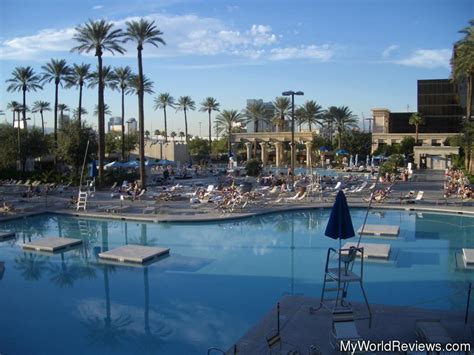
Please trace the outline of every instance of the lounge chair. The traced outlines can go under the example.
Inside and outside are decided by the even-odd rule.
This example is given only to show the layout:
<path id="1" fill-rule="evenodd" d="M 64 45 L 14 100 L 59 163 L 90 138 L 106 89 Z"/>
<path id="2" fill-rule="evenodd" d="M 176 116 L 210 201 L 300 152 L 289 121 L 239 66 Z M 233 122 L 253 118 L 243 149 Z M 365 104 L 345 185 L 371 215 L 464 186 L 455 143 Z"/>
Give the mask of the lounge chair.
<path id="1" fill-rule="evenodd" d="M 116 206 L 112 205 L 108 205 L 104 206 L 99 206 L 97 209 L 97 211 L 102 212 L 109 212 Z"/>
<path id="2" fill-rule="evenodd" d="M 148 206 L 150 207 L 145 207 L 142 211 L 143 214 L 151 213 L 153 214 L 157 213 L 157 212 L 159 208 L 160 207 L 154 206 Z"/>
<path id="3" fill-rule="evenodd" d="M 427 343 L 435 343 L 445 345 L 449 343 L 453 343 L 453 340 L 450 336 L 445 328 L 439 320 L 419 320 L 415 322 L 416 326 L 416 332 L 419 338 L 423 341 Z"/>

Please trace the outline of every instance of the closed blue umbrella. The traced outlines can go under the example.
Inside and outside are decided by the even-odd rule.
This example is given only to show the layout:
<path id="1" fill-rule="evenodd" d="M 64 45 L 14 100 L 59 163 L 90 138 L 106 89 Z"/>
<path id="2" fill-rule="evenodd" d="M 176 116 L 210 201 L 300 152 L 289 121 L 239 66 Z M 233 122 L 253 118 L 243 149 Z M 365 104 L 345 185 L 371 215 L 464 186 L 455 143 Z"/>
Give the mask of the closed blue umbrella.
<path id="1" fill-rule="evenodd" d="M 89 166 L 89 177 L 96 177 L 98 174 L 97 165 L 95 160 L 93 160 L 91 164 Z"/>
<path id="2" fill-rule="evenodd" d="M 355 236 L 355 234 L 347 201 L 344 193 L 341 189 L 337 194 L 335 202 L 332 208 L 331 212 L 326 229 L 325 234 L 327 236 L 334 239 L 339 239 L 340 246 L 341 248 L 341 239 L 347 239 Z"/>

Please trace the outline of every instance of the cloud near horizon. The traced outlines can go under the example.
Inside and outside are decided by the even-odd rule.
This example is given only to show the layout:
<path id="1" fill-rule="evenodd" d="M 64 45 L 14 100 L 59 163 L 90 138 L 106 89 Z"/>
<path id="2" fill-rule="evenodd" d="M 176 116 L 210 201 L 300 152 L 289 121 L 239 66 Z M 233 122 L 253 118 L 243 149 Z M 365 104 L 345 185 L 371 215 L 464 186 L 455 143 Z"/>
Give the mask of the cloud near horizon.
<path id="1" fill-rule="evenodd" d="M 144 52 L 145 57 L 211 56 L 222 55 L 246 58 L 253 60 L 269 60 L 312 59 L 323 61 L 331 59 L 334 53 L 334 47 L 328 44 L 302 44 L 297 47 L 290 47 L 280 46 L 282 35 L 275 33 L 270 26 L 262 24 L 255 24 L 246 30 L 236 29 L 229 26 L 222 20 L 210 17 L 202 17 L 195 15 L 174 15 L 157 13 L 143 17 L 156 22 L 163 33 L 163 37 L 167 44 L 165 47 L 156 48 L 149 46 Z M 74 27 L 60 29 L 44 29 L 32 35 L 8 39 L 0 42 L 0 51 L 3 60 L 29 60 L 42 61 L 53 55 L 58 55 L 62 52 L 67 54 L 76 44 L 72 38 L 75 31 Z M 129 17 L 112 22 L 118 27 L 124 29 L 127 21 L 136 20 L 140 17 Z M 124 56 L 128 57 L 135 57 L 134 47 L 130 42 L 123 46 L 129 50 Z M 100 5 L 93 7 L 98 9 Z"/>
<path id="2" fill-rule="evenodd" d="M 414 51 L 413 51 L 411 55 L 406 58 L 401 59 L 394 61 L 395 63 L 406 66 L 431 69 L 441 67 L 449 69 L 450 65 L 450 59 L 453 52 L 449 49 L 419 49 Z"/>

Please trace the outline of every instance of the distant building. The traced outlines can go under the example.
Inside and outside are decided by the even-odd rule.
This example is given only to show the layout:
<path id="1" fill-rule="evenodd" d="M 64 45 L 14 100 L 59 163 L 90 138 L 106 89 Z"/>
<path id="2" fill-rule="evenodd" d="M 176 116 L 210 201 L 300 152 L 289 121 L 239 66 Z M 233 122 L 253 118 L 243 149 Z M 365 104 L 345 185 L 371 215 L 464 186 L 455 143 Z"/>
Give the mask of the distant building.
<path id="1" fill-rule="evenodd" d="M 111 117 L 108 122 L 108 132 L 121 132 L 122 130 L 122 121 L 121 117 Z M 137 132 L 137 122 L 135 118 L 131 118 L 131 119 L 125 121 L 125 128 L 126 132 L 133 133 Z"/>
<path id="2" fill-rule="evenodd" d="M 136 133 L 138 129 L 138 124 L 136 119 L 134 118 L 130 118 L 130 119 L 126 121 L 126 129 L 129 134 L 132 133 Z"/>

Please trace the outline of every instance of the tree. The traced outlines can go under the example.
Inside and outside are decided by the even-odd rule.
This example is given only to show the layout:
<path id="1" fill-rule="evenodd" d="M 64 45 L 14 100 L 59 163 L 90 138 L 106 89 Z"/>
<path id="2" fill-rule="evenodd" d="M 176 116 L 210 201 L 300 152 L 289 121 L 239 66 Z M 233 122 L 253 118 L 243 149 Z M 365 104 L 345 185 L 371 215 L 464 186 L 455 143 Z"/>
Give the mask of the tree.
<path id="1" fill-rule="evenodd" d="M 219 111 L 220 104 L 219 104 L 215 98 L 211 97 L 208 97 L 202 101 L 200 111 L 203 112 L 207 112 L 208 114 L 209 122 L 208 120 L 209 127 L 208 125 L 209 133 L 209 153 L 211 156 L 212 152 L 212 137 L 211 139 L 212 131 L 212 126 L 211 115 L 212 111 Z"/>
<path id="2" fill-rule="evenodd" d="M 145 91 L 144 86 L 144 78 L 142 58 L 142 52 L 144 44 L 150 44 L 157 47 L 159 43 L 164 45 L 166 44 L 162 38 L 163 33 L 156 27 L 154 21 L 150 22 L 143 19 L 138 20 L 140 21 L 134 21 L 126 22 L 127 29 L 125 35 L 125 41 L 134 41 L 137 45 L 138 73 L 139 90 L 138 91 L 139 119 L 139 134 L 140 142 L 139 146 L 140 160 L 140 177 L 142 188 L 146 187 L 145 160 L 144 129 L 144 95 Z"/>
<path id="3" fill-rule="evenodd" d="M 174 143 L 174 139 L 177 135 L 176 132 L 172 131 L 170 135 Z"/>
<path id="4" fill-rule="evenodd" d="M 55 86 L 54 116 L 54 146 L 56 150 L 57 146 L 57 128 L 58 130 L 57 122 L 58 124 L 57 116 L 58 106 L 59 86 L 63 87 L 63 83 L 67 82 L 71 74 L 71 70 L 64 59 L 57 60 L 52 58 L 51 61 L 42 67 L 43 71 L 42 80 L 43 83 L 49 83 L 53 82 Z M 55 155 L 56 158 L 56 152 Z"/>
<path id="5" fill-rule="evenodd" d="M 414 113 L 410 116 L 409 120 L 409 124 L 415 126 L 415 143 L 418 144 L 419 129 L 419 125 L 424 125 L 425 123 L 424 117 L 420 114 L 418 113 Z"/>
<path id="6" fill-rule="evenodd" d="M 87 161 L 90 162 L 92 156 L 96 155 L 97 149 L 97 138 L 93 128 L 83 123 L 80 125 L 78 120 L 66 122 L 59 133 L 58 142 L 59 142 L 58 149 L 58 154 L 62 159 L 64 161 L 73 167 L 77 175 L 79 175 L 79 170 L 82 166 L 88 141 L 89 141 L 89 147 L 87 157 Z"/>
<path id="7" fill-rule="evenodd" d="M 42 131 L 36 128 L 34 128 L 27 131 L 23 132 L 22 137 L 23 145 L 20 161 L 21 161 L 22 171 L 25 171 L 26 161 L 30 158 L 32 159 L 41 157 L 49 152 L 49 148 L 48 141 L 46 136 L 42 134 Z"/>
<path id="8" fill-rule="evenodd" d="M 140 85 L 139 80 L 137 75 L 132 75 L 129 81 L 129 85 L 128 92 L 129 93 L 138 95 Z M 155 93 L 154 92 L 153 90 L 154 82 L 149 79 L 145 76 L 143 76 L 142 84 L 143 86 L 144 93 L 151 94 Z"/>
<path id="9" fill-rule="evenodd" d="M 163 109 L 164 113 L 164 133 L 165 141 L 166 143 L 168 138 L 167 129 L 167 124 L 166 107 L 170 106 L 168 107 L 174 108 L 175 104 L 174 99 L 169 93 L 160 93 L 154 100 L 154 108 L 155 110 L 159 109 Z"/>
<path id="10" fill-rule="evenodd" d="M 178 134 L 181 139 L 182 142 L 184 137 L 185 139 L 185 133 L 181 131 L 180 130 L 179 134 Z"/>
<path id="11" fill-rule="evenodd" d="M 60 112 L 60 121 L 59 119 L 60 125 L 60 129 L 64 123 L 64 111 L 68 111 L 70 110 L 68 106 L 65 104 L 59 104 L 58 103 L 57 108 Z"/>
<path id="12" fill-rule="evenodd" d="M 314 100 L 309 100 L 305 102 L 305 103 L 302 107 L 304 111 L 304 115 L 305 121 L 308 125 L 309 130 L 311 133 L 312 129 L 312 125 L 314 125 L 318 124 L 322 126 L 322 120 L 324 112 L 321 105 L 317 104 Z"/>
<path id="13" fill-rule="evenodd" d="M 302 126 L 306 121 L 306 113 L 304 108 L 300 106 L 301 107 L 296 108 L 295 111 L 294 116 L 295 114 L 295 122 L 298 124 L 299 130 L 300 133 L 302 130 Z"/>
<path id="14" fill-rule="evenodd" d="M 408 137 L 404 137 L 401 142 L 399 148 L 399 152 L 402 154 L 407 154 L 405 155 L 413 154 L 413 152 L 415 144 L 415 138 L 414 138 L 411 136 L 406 136 Z"/>
<path id="15" fill-rule="evenodd" d="M 231 153 L 231 141 L 232 131 L 238 126 L 246 122 L 246 121 L 243 115 L 235 110 L 223 110 L 216 118 L 216 123 L 218 123 L 220 131 L 227 133 L 228 143 L 228 152 Z"/>
<path id="16" fill-rule="evenodd" d="M 69 88 L 74 86 L 79 88 L 79 102 L 77 112 L 77 119 L 80 124 L 83 110 L 82 103 L 83 86 L 91 79 L 90 64 L 85 64 L 83 63 L 79 65 L 75 64 L 74 63 L 69 77 L 68 82 L 66 87 Z"/>
<path id="17" fill-rule="evenodd" d="M 282 97 L 276 97 L 274 101 L 272 103 L 274 110 L 274 118 L 276 122 L 277 132 L 282 132 L 285 128 L 285 119 L 290 115 L 291 111 L 291 100 L 287 97 Z"/>
<path id="18" fill-rule="evenodd" d="M 125 49 L 120 45 L 123 33 L 120 29 L 113 29 L 113 24 L 109 23 L 104 20 L 96 21 L 89 20 L 85 25 L 76 27 L 73 39 L 79 43 L 79 45 L 71 49 L 80 53 L 88 53 L 93 51 L 98 60 L 98 77 L 102 78 L 102 57 L 104 50 L 113 54 L 117 52 L 121 54 L 125 53 Z M 104 173 L 105 143 L 105 125 L 104 102 L 104 88 L 102 80 L 99 80 L 98 87 L 98 106 L 99 110 L 98 121 L 98 129 L 99 137 L 98 141 L 99 153 L 99 181 L 102 182 Z"/>
<path id="19" fill-rule="evenodd" d="M 197 158 L 201 158 L 208 154 L 209 153 L 209 149 L 208 142 L 204 139 L 197 137 L 189 141 L 189 149 L 191 156 L 193 156 Z"/>
<path id="20" fill-rule="evenodd" d="M 22 92 L 23 96 L 22 112 L 23 114 L 24 128 L 27 129 L 26 122 L 26 111 L 27 107 L 26 102 L 26 92 L 32 91 L 36 91 L 43 88 L 40 83 L 40 77 L 34 73 L 34 70 L 29 66 L 25 67 L 16 67 L 12 73 L 12 77 L 5 82 L 10 83 L 7 89 L 8 92 L 16 92 L 14 91 Z M 20 125 L 20 122 L 17 123 Z"/>
<path id="21" fill-rule="evenodd" d="M 2 149 L 0 149 L 0 169 L 5 170 L 11 169 L 15 167 L 16 159 L 18 156 L 18 145 L 17 138 L 15 133 L 15 129 L 12 125 L 6 124 L 0 124 L 0 140 L 2 143 Z"/>
<path id="22" fill-rule="evenodd" d="M 88 111 L 83 107 L 81 107 L 79 111 L 79 108 L 73 110 L 73 118 L 78 120 L 79 122 L 79 114 L 81 117 L 88 114 Z"/>
<path id="23" fill-rule="evenodd" d="M 12 111 L 13 118 L 12 123 L 13 128 L 16 120 L 15 115 L 18 113 L 22 111 L 22 105 L 16 101 L 12 101 L 8 103 L 6 107 L 7 109 Z"/>
<path id="24" fill-rule="evenodd" d="M 105 115 L 109 116 L 112 115 L 112 111 L 111 111 L 109 106 L 108 104 L 104 104 L 104 108 L 103 109 L 104 115 Z M 94 108 L 93 115 L 98 117 L 99 115 L 99 109 L 98 105 L 95 105 Z"/>
<path id="25" fill-rule="evenodd" d="M 154 135 L 158 137 L 159 136 L 161 135 L 161 131 L 158 129 L 157 128 L 154 132 Z"/>
<path id="26" fill-rule="evenodd" d="M 358 131 L 360 130 L 354 129 L 350 131 L 345 131 L 343 134 L 343 140 L 342 138 L 343 143 L 342 148 L 347 150 L 353 154 L 358 154 L 364 156 L 370 154 L 371 150 L 372 138 L 371 133 Z"/>
<path id="27" fill-rule="evenodd" d="M 327 133 L 327 136 L 330 141 L 332 146 L 333 138 L 333 132 L 335 120 L 335 118 L 337 111 L 337 107 L 333 106 L 330 106 L 326 111 L 323 117 L 323 126 Z"/>
<path id="28" fill-rule="evenodd" d="M 473 87 L 474 65 L 474 20 L 470 20 L 469 25 L 460 31 L 464 36 L 463 38 L 455 43 L 451 63 L 453 79 L 458 82 L 466 82 L 466 115 L 463 124 L 465 127 L 463 128 L 464 132 L 470 131 L 468 126 L 474 117 L 472 111 L 474 91 Z M 472 143 L 467 135 L 465 138 L 466 147 L 465 156 L 465 167 L 471 174 L 474 173 L 474 153 L 471 151 Z"/>
<path id="29" fill-rule="evenodd" d="M 149 140 L 150 135 L 150 131 L 148 130 L 145 131 L 145 136 L 146 140 Z"/>
<path id="30" fill-rule="evenodd" d="M 342 145 L 342 135 L 346 130 L 351 128 L 356 127 L 357 121 L 356 116 L 352 112 L 347 106 L 342 106 L 336 108 L 333 112 L 334 116 L 333 117 L 334 121 L 338 134 L 338 148 L 341 149 Z"/>
<path id="31" fill-rule="evenodd" d="M 259 122 L 269 122 L 268 112 L 263 101 L 259 100 L 255 100 L 248 103 L 244 111 L 245 117 L 254 124 L 254 132 L 259 132 Z"/>
<path id="32" fill-rule="evenodd" d="M 34 113 L 39 112 L 41 117 L 42 125 L 42 130 L 43 136 L 45 133 L 44 122 L 44 118 L 43 113 L 46 111 L 51 111 L 50 104 L 49 102 L 43 101 L 36 101 L 33 103 L 32 112 Z"/>
<path id="33" fill-rule="evenodd" d="M 195 110 L 195 103 L 191 98 L 190 96 L 181 96 L 179 99 L 177 104 L 176 111 L 182 111 L 184 112 L 185 124 L 185 130 L 186 144 L 188 144 L 188 132 L 187 115 L 187 111 L 190 110 Z"/>
<path id="34" fill-rule="evenodd" d="M 117 83 L 117 87 L 121 93 L 121 157 L 122 161 L 125 161 L 125 96 L 128 92 L 127 91 L 130 79 L 133 74 L 131 69 L 128 65 L 124 67 L 118 67 L 114 69 L 114 73 L 116 78 Z"/>

